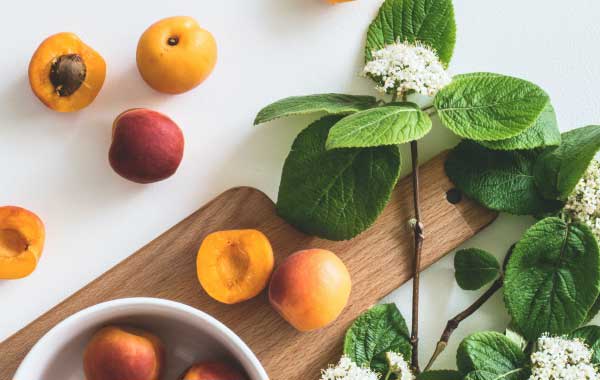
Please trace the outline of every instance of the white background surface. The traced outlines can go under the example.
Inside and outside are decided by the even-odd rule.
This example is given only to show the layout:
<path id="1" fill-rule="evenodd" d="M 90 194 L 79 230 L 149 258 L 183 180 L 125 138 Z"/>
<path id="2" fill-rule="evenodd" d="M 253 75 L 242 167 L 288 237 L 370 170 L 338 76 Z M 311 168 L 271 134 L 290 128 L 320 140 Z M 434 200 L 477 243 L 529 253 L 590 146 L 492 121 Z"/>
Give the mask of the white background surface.
<path id="1" fill-rule="evenodd" d="M 25 280 L 0 282 L 0 340 L 4 339 L 229 187 L 240 185 L 255 186 L 275 198 L 282 164 L 294 137 L 311 119 L 297 118 L 252 128 L 253 115 L 265 104 L 288 95 L 327 92 L 374 93 L 368 80 L 357 77 L 363 58 L 364 33 L 382 1 L 364 0 L 332 6 L 321 0 L 113 1 L 89 2 L 56 0 L 51 2 L 18 1 L 4 7 L 0 30 L 4 47 L 0 60 L 0 205 L 12 204 L 29 208 L 42 217 L 47 227 L 46 249 L 37 271 Z M 583 0 L 566 4 L 556 0 L 455 1 L 458 35 L 451 72 L 492 71 L 524 77 L 540 85 L 550 93 L 563 131 L 600 121 L 600 63 L 599 1 Z M 135 68 L 135 48 L 142 31 L 159 18 L 180 14 L 191 15 L 215 35 L 219 45 L 219 62 L 212 76 L 196 90 L 180 96 L 159 95 L 144 84 Z M 91 106 L 76 114 L 58 114 L 47 109 L 32 95 L 27 80 L 27 65 L 34 50 L 46 36 L 61 31 L 73 31 L 104 56 L 109 70 L 104 88 Z M 132 107 L 149 107 L 166 113 L 181 125 L 186 137 L 186 153 L 178 173 L 168 181 L 146 186 L 129 183 L 112 172 L 107 161 L 111 123 L 118 113 Z M 423 275 L 421 360 L 425 362 L 448 317 L 470 304 L 479 293 L 461 291 L 453 281 L 452 254 Z M 531 220 L 503 215 L 495 224 L 466 245 L 484 247 L 501 257 Z M 453 368 L 455 345 L 471 330 L 502 329 L 508 320 L 499 295 L 459 329 L 439 365 Z M 437 125 L 424 142 L 426 158 L 456 143 L 457 139 Z M 390 296 L 409 317 L 410 291 L 409 283 Z"/>

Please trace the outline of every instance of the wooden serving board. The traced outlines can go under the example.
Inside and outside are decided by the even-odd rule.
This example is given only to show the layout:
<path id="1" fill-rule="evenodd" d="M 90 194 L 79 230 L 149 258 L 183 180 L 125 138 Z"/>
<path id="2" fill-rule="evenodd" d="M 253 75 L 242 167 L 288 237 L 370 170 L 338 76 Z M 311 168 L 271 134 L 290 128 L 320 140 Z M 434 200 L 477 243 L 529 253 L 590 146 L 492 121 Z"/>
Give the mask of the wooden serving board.
<path id="1" fill-rule="evenodd" d="M 412 217 L 412 180 L 408 177 L 400 181 L 391 201 L 380 218 L 369 231 L 350 241 L 334 242 L 308 236 L 296 230 L 277 216 L 273 202 L 257 189 L 242 187 L 229 190 L 203 207 L 11 337 L 0 345 L 0 379 L 11 379 L 18 365 L 35 342 L 52 327 L 68 316 L 84 308 L 111 299 L 140 296 L 165 298 L 185 303 L 211 314 L 228 326 L 246 342 L 262 362 L 272 380 L 316 380 L 319 376 L 319 369 L 337 360 L 341 352 L 343 336 L 348 326 L 362 312 L 412 277 L 412 233 L 406 222 Z M 311 247 L 325 248 L 336 252 L 349 268 L 353 282 L 351 298 L 345 310 L 336 322 L 322 330 L 308 333 L 299 333 L 282 320 L 270 306 L 265 293 L 249 301 L 233 306 L 223 305 L 208 297 L 197 281 L 195 265 L 196 253 L 203 238 L 214 230 L 254 228 L 264 231 L 273 245 L 277 263 L 293 252 Z M 453 187 L 443 170 L 445 154 L 441 154 L 421 168 L 421 186 L 422 212 L 426 235 L 423 250 L 423 270 L 495 220 L 497 215 L 464 198 L 456 205 L 446 201 L 446 192 Z"/>

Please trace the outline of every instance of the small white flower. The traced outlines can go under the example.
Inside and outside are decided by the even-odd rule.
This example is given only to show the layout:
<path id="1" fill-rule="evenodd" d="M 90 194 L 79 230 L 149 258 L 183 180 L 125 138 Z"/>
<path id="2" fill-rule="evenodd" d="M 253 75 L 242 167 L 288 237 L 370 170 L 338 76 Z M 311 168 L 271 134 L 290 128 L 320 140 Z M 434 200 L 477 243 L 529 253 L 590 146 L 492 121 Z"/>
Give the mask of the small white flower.
<path id="1" fill-rule="evenodd" d="M 568 339 L 564 337 L 551 337 L 545 334 L 537 341 L 537 351 L 533 353 L 531 357 L 532 367 L 532 373 L 529 380 L 599 380 L 600 376 L 591 362 L 592 356 L 591 350 L 581 341 L 577 339 Z"/>
<path id="2" fill-rule="evenodd" d="M 574 220 L 585 224 L 589 226 L 596 237 L 600 240 L 600 162 L 597 160 L 593 160 L 586 171 L 583 177 L 576 186 L 573 192 L 568 199 L 565 208 L 566 213 Z"/>
<path id="3" fill-rule="evenodd" d="M 451 79 L 437 55 L 432 49 L 419 43 L 396 42 L 372 53 L 372 60 L 367 63 L 363 71 L 364 75 L 370 77 L 378 83 L 377 89 L 384 93 L 396 93 L 402 96 L 411 90 L 424 95 L 433 96 L 443 87 L 450 83 Z"/>
<path id="4" fill-rule="evenodd" d="M 407 362 L 402 355 L 397 353 L 391 352 L 387 352 L 386 356 L 391 372 L 396 375 L 398 380 L 414 380 L 415 378 L 409 367 Z"/>
<path id="5" fill-rule="evenodd" d="M 356 364 L 349 358 L 345 356 L 342 356 L 337 365 L 328 368 L 321 371 L 321 376 L 320 380 L 379 380 L 379 375 L 374 372 L 370 369 L 361 367 Z"/>

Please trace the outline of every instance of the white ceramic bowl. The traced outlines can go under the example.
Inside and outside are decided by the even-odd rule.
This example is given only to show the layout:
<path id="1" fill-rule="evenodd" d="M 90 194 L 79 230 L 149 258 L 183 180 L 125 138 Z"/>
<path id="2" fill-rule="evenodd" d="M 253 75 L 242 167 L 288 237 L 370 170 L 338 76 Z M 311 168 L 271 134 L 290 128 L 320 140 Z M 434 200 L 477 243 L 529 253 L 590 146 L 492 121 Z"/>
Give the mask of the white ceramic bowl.
<path id="1" fill-rule="evenodd" d="M 256 357 L 242 340 L 223 324 L 205 313 L 189 306 L 177 302 L 154 298 L 128 298 L 105 302 L 80 311 L 59 323 L 37 342 L 22 362 L 14 376 L 14 380 L 44 379 L 49 380 L 84 380 L 82 361 L 85 346 L 95 332 L 100 328 L 109 324 L 125 324 L 146 329 L 160 337 L 166 348 L 166 368 L 163 378 L 167 380 L 176 380 L 190 364 L 198 360 L 224 358 L 237 362 L 246 372 L 250 380 L 269 380 L 266 372 Z"/>

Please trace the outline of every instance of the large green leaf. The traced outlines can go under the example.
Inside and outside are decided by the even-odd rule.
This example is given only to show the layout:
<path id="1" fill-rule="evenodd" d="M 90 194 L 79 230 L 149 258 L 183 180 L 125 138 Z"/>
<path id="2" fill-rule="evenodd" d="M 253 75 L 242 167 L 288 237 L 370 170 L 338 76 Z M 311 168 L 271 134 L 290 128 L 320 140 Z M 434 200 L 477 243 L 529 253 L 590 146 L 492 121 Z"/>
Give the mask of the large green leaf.
<path id="1" fill-rule="evenodd" d="M 489 253 L 483 250 L 474 248 L 470 248 L 457 251 L 454 259 L 455 273 L 456 281 L 462 289 L 469 290 L 477 290 L 497 278 L 500 272 L 500 265 L 495 257 Z"/>
<path id="2" fill-rule="evenodd" d="M 458 371 L 450 370 L 431 370 L 422 373 L 417 376 L 417 380 L 462 380 L 463 376 Z"/>
<path id="3" fill-rule="evenodd" d="M 337 116 L 328 116 L 314 123 L 299 134 L 293 144 L 292 149 L 284 165 L 277 205 L 278 212 L 287 221 L 306 233 L 333 240 L 350 239 L 371 226 L 388 202 L 400 173 L 400 155 L 397 146 L 360 149 L 340 149 L 329 151 L 325 150 L 325 144 L 330 128 L 341 119 Z"/>
<path id="4" fill-rule="evenodd" d="M 560 335 L 569 333 L 580 325 L 585 319 L 589 310 L 594 303 L 600 291 L 600 254 L 596 240 L 588 227 L 582 224 L 570 224 L 558 218 L 551 217 L 540 221 L 526 231 L 521 240 L 517 243 L 509 260 L 504 279 L 504 293 L 506 306 L 515 324 L 527 339 L 534 340 L 544 333 Z"/>
<path id="5" fill-rule="evenodd" d="M 562 144 L 556 148 L 546 150 L 538 159 L 535 165 L 534 172 L 536 181 L 544 196 L 551 199 L 557 199 L 566 200 L 574 189 L 581 178 L 600 147 L 600 126 L 593 125 L 573 130 L 562 134 Z"/>
<path id="6" fill-rule="evenodd" d="M 346 334 L 344 344 L 344 354 L 360 366 L 368 367 L 383 375 L 388 372 L 388 363 L 385 356 L 386 352 L 395 352 L 403 355 L 406 360 L 410 360 L 411 352 L 409 333 L 404 319 L 395 304 L 381 304 L 373 307 L 356 319 Z"/>
<path id="7" fill-rule="evenodd" d="M 420 42 L 433 48 L 437 53 L 441 61 L 446 65 L 450 62 L 455 44 L 456 34 L 453 5 L 451 0 L 386 0 L 381 7 L 377 16 L 368 29 L 366 47 L 366 61 L 371 60 L 372 52 L 398 41 L 403 42 Z"/>
<path id="8" fill-rule="evenodd" d="M 471 141 L 463 141 L 450 152 L 445 165 L 447 174 L 454 184 L 468 196 L 490 209 L 520 215 L 532 215 L 556 210 L 563 206 L 561 202 L 550 200 L 543 198 L 535 182 L 533 174 L 533 166 L 537 156 L 535 151 L 492 151 Z"/>
<path id="9" fill-rule="evenodd" d="M 369 109 L 346 117 L 339 121 L 330 131 L 326 145 L 327 149 L 343 148 L 372 147 L 391 145 L 397 145 L 421 138 L 430 131 L 432 123 L 430 118 L 413 103 L 404 103 Z"/>
<path id="10" fill-rule="evenodd" d="M 579 339 L 585 343 L 589 347 L 590 347 L 593 353 L 592 360 L 593 364 L 600 364 L 600 327 L 598 326 L 591 325 L 589 326 L 581 327 L 570 334 L 570 337 Z"/>
<path id="11" fill-rule="evenodd" d="M 260 110 L 254 121 L 254 126 L 263 123 L 279 118 L 288 116 L 308 114 L 319 112 L 323 112 L 334 115 L 343 115 L 361 111 L 377 106 L 377 99 L 371 96 L 364 96 L 330 93 L 332 94 L 319 94 L 304 96 L 296 96 L 283 99 L 271 104 Z"/>
<path id="12" fill-rule="evenodd" d="M 478 141 L 501 140 L 510 138 L 519 135 L 532 126 L 549 103 L 549 97 L 543 90 L 533 83 L 513 77 L 490 73 L 474 73 L 455 76 L 450 84 L 439 91 L 434 100 L 434 104 L 442 124 L 461 137 Z"/>
<path id="13" fill-rule="evenodd" d="M 521 349 L 505 336 L 496 332 L 479 332 L 471 335 L 461 342 L 457 352 L 457 365 L 459 370 L 463 375 L 471 375 L 469 379 L 478 380 L 485 380 L 501 378 L 508 380 L 522 380 L 527 379 L 528 374 L 525 368 L 527 358 Z M 470 374 L 475 371 L 479 372 L 476 374 Z"/>
<path id="14" fill-rule="evenodd" d="M 480 141 L 481 145 L 493 150 L 525 150 L 545 147 L 556 146 L 561 143 L 561 135 L 558 126 L 556 115 L 552 105 L 549 103 L 532 126 L 520 134 L 514 137 L 506 139 L 494 141 Z"/>

